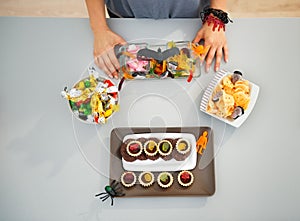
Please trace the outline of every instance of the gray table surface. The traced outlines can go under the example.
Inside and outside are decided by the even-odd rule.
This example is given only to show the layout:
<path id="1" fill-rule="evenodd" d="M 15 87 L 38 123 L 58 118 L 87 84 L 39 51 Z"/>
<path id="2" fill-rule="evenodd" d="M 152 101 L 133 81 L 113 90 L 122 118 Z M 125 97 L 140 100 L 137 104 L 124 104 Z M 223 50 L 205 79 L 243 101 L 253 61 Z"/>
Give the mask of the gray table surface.
<path id="1" fill-rule="evenodd" d="M 0 17 L 0 80 L 1 84 L 0 91 L 0 220 L 152 220 L 263 220 L 299 220 L 300 187 L 300 147 L 299 143 L 300 131 L 300 76 L 299 72 L 300 26 L 300 18 L 237 19 L 226 28 L 230 53 L 230 61 L 226 64 L 222 64 L 222 68 L 228 70 L 241 69 L 248 79 L 260 86 L 260 94 L 253 112 L 242 126 L 236 129 L 210 117 L 199 110 L 201 94 L 214 74 L 212 70 L 189 84 L 184 80 L 127 82 L 121 93 L 121 109 L 107 125 L 101 127 L 83 124 L 72 117 L 64 100 L 60 96 L 60 92 L 66 84 L 70 86 L 78 80 L 92 61 L 92 49 L 93 39 L 87 19 L 42 18 L 28 18 Z M 110 202 L 103 203 L 93 196 L 102 191 L 108 181 L 109 157 L 109 134 L 114 127 L 145 126 L 211 126 L 215 134 L 215 158 L 216 192 L 212 197 L 188 197 L 128 198 L 116 199 L 114 207 L 110 207 Z M 108 24 L 128 41 L 141 40 L 191 40 L 202 23 L 197 19 L 157 20 L 127 20 L 111 19 Z M 160 106 L 158 110 L 148 110 L 153 105 Z"/>

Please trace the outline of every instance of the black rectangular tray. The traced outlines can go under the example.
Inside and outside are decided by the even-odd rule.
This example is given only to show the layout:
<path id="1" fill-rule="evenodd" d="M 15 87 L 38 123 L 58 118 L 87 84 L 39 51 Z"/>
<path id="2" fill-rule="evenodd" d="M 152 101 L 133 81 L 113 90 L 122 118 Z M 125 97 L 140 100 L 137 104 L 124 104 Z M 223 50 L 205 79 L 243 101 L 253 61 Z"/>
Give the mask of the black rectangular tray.
<path id="1" fill-rule="evenodd" d="M 213 149 L 213 134 L 211 128 L 207 127 L 181 127 L 159 128 L 145 128 L 147 127 L 133 128 L 126 127 L 122 128 L 116 128 L 111 131 L 110 149 L 111 153 L 110 162 L 110 181 L 115 180 L 120 181 L 120 178 L 124 171 L 122 164 L 122 157 L 120 153 L 120 147 L 125 136 L 129 134 L 148 133 L 190 133 L 195 135 L 196 141 L 206 129 L 208 133 L 208 142 L 204 154 L 208 156 L 204 157 L 211 160 L 204 169 L 200 169 L 199 166 L 200 160 L 203 159 L 201 155 L 197 153 L 197 163 L 195 168 L 191 171 L 194 176 L 194 183 L 188 187 L 183 187 L 178 183 L 177 178 L 178 171 L 172 172 L 174 179 L 174 183 L 170 188 L 164 189 L 159 186 L 156 181 L 152 186 L 145 188 L 138 184 L 135 185 L 129 188 L 124 188 L 125 197 L 135 197 L 158 196 L 210 196 L 214 194 L 215 190 L 214 156 Z M 156 178 L 159 172 L 154 172 L 155 178 Z M 139 172 L 135 172 L 138 178 Z"/>

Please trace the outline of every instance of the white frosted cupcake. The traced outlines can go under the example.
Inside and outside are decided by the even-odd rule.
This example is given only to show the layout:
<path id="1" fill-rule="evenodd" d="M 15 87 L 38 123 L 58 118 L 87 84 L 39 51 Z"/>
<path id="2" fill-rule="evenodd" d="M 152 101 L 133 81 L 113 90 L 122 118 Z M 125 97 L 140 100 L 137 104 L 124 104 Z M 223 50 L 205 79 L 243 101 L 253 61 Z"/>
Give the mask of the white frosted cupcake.
<path id="1" fill-rule="evenodd" d="M 121 183 L 126 187 L 132 187 L 136 182 L 136 178 L 137 180 L 135 173 L 128 171 L 126 172 L 124 172 L 121 177 Z"/>
<path id="2" fill-rule="evenodd" d="M 146 172 L 142 172 L 139 176 L 139 182 L 143 187 L 147 187 L 151 186 L 154 182 L 154 177 L 153 173 L 152 173 L 148 171 L 144 171 Z"/>
<path id="3" fill-rule="evenodd" d="M 182 154 L 186 154 L 190 151 L 191 147 L 191 146 L 188 140 L 181 138 L 177 140 L 176 145 L 176 149 L 178 152 L 178 153 Z"/>
<path id="4" fill-rule="evenodd" d="M 171 173 L 167 172 L 163 172 L 159 174 L 157 178 L 158 185 L 163 188 L 169 188 L 173 183 L 173 177 Z"/>
<path id="5" fill-rule="evenodd" d="M 173 147 L 170 141 L 169 141 L 165 139 L 163 140 L 161 140 L 158 144 L 158 153 L 159 151 L 160 155 L 165 156 L 167 156 L 171 154 L 173 149 Z"/>
<path id="6" fill-rule="evenodd" d="M 184 187 L 188 187 L 188 186 L 192 185 L 193 181 L 194 181 L 194 177 L 192 173 L 189 171 L 183 170 L 185 171 L 181 171 L 178 175 L 177 179 L 179 184 Z"/>
<path id="7" fill-rule="evenodd" d="M 142 154 L 143 148 L 142 143 L 139 141 L 134 140 L 132 141 L 131 141 L 127 144 L 126 149 L 127 152 L 130 156 L 137 157 Z"/>

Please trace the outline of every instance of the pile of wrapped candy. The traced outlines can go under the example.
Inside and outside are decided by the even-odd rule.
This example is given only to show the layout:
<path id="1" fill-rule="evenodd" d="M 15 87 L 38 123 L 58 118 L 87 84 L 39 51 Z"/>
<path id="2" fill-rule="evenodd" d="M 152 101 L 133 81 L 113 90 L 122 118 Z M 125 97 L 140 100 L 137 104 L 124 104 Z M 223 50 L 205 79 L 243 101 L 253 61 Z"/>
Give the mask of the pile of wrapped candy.
<path id="1" fill-rule="evenodd" d="M 71 109 L 75 116 L 77 116 L 81 120 L 90 123 L 102 124 L 106 123 L 108 118 L 116 111 L 119 109 L 118 100 L 118 90 L 112 81 L 108 79 L 104 79 L 100 77 L 92 66 L 89 70 L 89 76 L 77 82 L 69 92 L 66 87 L 62 92 L 62 96 L 68 100 Z"/>

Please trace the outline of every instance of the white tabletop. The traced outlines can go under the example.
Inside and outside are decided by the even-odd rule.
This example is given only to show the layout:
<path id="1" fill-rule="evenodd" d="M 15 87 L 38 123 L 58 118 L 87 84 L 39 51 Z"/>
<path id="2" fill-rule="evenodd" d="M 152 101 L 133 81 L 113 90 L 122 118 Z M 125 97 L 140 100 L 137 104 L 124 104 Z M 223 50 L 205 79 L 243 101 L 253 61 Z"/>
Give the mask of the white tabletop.
<path id="1" fill-rule="evenodd" d="M 276 19 L 235 19 L 233 24 L 228 25 L 227 34 L 231 60 L 226 64 L 222 64 L 222 68 L 229 70 L 240 69 L 249 80 L 260 86 L 260 93 L 253 111 L 243 125 L 237 129 L 210 117 L 199 110 L 200 101 L 203 91 L 215 73 L 211 70 L 208 74 L 204 73 L 189 84 L 184 80 L 144 81 L 126 82 L 121 92 L 121 108 L 105 126 L 93 126 L 84 124 L 73 118 L 69 111 L 65 100 L 60 97 L 60 93 L 64 86 L 75 84 L 92 61 L 92 49 L 93 39 L 88 19 L 22 18 L 9 18 L 1 17 L 0 22 L 1 33 L 0 38 L 0 83 L 0 172 L 1 176 L 0 189 L 0 220 L 144 220 L 236 220 L 299 220 L 300 187 L 300 147 L 299 143 L 300 131 L 300 76 L 299 72 L 300 26 L 300 18 Z M 112 208 L 109 200 L 103 203 L 93 195 L 104 191 L 104 186 L 108 184 L 110 131 L 116 127 L 133 127 L 175 126 L 210 126 L 214 132 L 216 191 L 212 197 L 175 197 L 117 198 Z M 128 41 L 143 40 L 151 41 L 164 40 L 191 40 L 202 23 L 197 19 L 155 20 L 128 20 L 111 19 L 108 24 Z M 158 106 L 157 110 L 148 108 Z"/>

